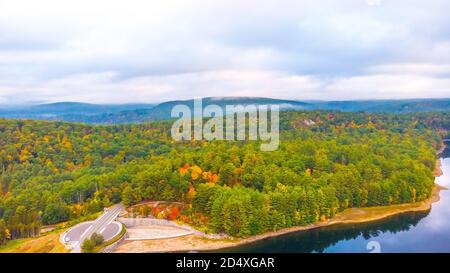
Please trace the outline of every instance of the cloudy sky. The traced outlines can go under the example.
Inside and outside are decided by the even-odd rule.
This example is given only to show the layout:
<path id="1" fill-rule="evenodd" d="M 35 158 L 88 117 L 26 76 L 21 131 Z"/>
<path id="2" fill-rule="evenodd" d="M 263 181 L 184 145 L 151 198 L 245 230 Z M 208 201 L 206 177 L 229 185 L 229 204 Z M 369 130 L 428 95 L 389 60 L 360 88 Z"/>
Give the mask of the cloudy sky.
<path id="1" fill-rule="evenodd" d="M 211 96 L 259 96 L 305 100 L 310 99 L 333 100 L 387 98 L 450 97 L 450 0 L 320 0 L 272 1 L 194 0 L 166 1 L 60 0 L 0 0 L 0 104 L 69 101 L 100 103 L 158 102 L 167 100 Z"/>

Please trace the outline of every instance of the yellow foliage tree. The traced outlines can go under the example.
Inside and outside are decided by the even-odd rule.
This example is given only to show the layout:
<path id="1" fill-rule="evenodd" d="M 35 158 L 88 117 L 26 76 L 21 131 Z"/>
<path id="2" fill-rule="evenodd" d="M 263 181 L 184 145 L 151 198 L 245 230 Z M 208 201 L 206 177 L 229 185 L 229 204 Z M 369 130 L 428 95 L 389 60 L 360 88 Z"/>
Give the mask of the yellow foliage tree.
<path id="1" fill-rule="evenodd" d="M 68 171 L 72 171 L 75 170 L 76 166 L 72 161 L 66 161 L 66 168 Z"/>
<path id="2" fill-rule="evenodd" d="M 202 179 L 206 181 L 209 181 L 211 179 L 211 175 L 212 175 L 211 171 L 207 171 L 209 172 L 203 172 L 202 175 Z"/>
<path id="3" fill-rule="evenodd" d="M 84 166 L 88 167 L 91 166 L 93 159 L 92 155 L 89 154 L 85 156 L 83 162 Z"/>
<path id="4" fill-rule="evenodd" d="M 307 168 L 305 172 L 306 177 L 307 176 L 311 176 L 311 169 Z"/>
<path id="5" fill-rule="evenodd" d="M 351 121 L 350 126 L 352 129 L 357 129 L 361 127 L 358 125 L 353 121 Z"/>
<path id="6" fill-rule="evenodd" d="M 202 174 L 202 170 L 199 166 L 195 165 L 191 168 L 191 177 L 193 180 L 197 180 L 200 176 Z"/>
<path id="7" fill-rule="evenodd" d="M 8 155 L 7 158 L 8 163 L 12 163 L 14 159 L 14 157 L 10 155 Z"/>
<path id="8" fill-rule="evenodd" d="M 72 144 L 68 138 L 67 135 L 64 135 L 63 139 L 62 140 L 62 144 L 65 149 L 69 151 L 72 151 L 73 147 L 72 148 Z"/>
<path id="9" fill-rule="evenodd" d="M 22 149 L 19 155 L 19 160 L 20 162 L 24 162 L 27 161 L 32 154 L 30 153 L 26 147 Z"/>
<path id="10" fill-rule="evenodd" d="M 187 196 L 190 202 L 191 201 L 192 201 L 195 196 L 196 192 L 194 187 L 191 185 L 189 188 L 189 190 Z"/>

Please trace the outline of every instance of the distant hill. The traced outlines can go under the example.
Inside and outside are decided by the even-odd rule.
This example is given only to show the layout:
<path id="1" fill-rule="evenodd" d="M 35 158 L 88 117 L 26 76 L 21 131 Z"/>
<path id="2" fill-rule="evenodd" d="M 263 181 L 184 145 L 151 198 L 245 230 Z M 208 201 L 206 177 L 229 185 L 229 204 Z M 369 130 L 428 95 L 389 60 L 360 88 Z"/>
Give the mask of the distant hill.
<path id="1" fill-rule="evenodd" d="M 444 99 L 442 100 L 425 100 L 409 101 L 389 102 L 384 105 L 380 105 L 367 109 L 368 112 L 380 112 L 399 113 L 422 112 L 426 112 L 430 111 L 437 112 L 450 112 L 450 99 Z"/>
<path id="2" fill-rule="evenodd" d="M 71 102 L 61 102 L 59 103 L 43 104 L 32 106 L 30 110 L 32 111 L 45 112 L 56 112 L 60 114 L 85 113 L 83 114 L 106 113 L 111 113 L 129 110 L 141 109 L 148 108 L 152 108 L 155 104 L 109 104 L 94 104 Z"/>
<path id="3" fill-rule="evenodd" d="M 180 104 L 193 108 L 194 100 L 180 100 L 165 102 L 157 105 L 147 104 L 107 105 L 88 104 L 82 103 L 68 102 L 36 105 L 25 107 L 11 108 L 11 107 L 0 109 L 0 117 L 26 119 L 58 120 L 72 122 L 80 122 L 96 124 L 117 124 L 164 120 L 171 118 L 171 112 L 173 107 Z M 299 109 L 306 110 L 312 107 L 310 104 L 302 102 L 290 100 L 284 100 L 265 98 L 241 97 L 212 97 L 203 99 L 203 106 L 214 104 L 224 108 L 226 105 L 233 104 L 247 105 L 252 104 L 258 105 L 265 104 L 274 104 L 279 105 L 281 109 Z"/>
<path id="4" fill-rule="evenodd" d="M 226 105 L 242 105 L 246 106 L 251 104 L 258 105 L 269 105 L 267 104 L 275 105 L 279 105 L 281 109 L 285 110 L 289 109 L 304 110 L 308 110 L 313 106 L 308 103 L 290 100 L 284 100 L 267 98 L 251 97 L 209 97 L 207 98 L 203 98 L 202 103 L 204 107 L 212 104 L 220 106 L 224 110 Z M 152 120 L 162 120 L 171 118 L 171 111 L 174 106 L 181 104 L 185 105 L 193 109 L 194 104 L 194 100 L 186 100 L 182 101 L 171 101 L 162 103 L 154 107 L 150 112 L 150 116 Z"/>
<path id="5" fill-rule="evenodd" d="M 165 102 L 158 104 L 135 104 L 109 105 L 91 104 L 72 102 L 66 102 L 17 107 L 17 106 L 0 107 L 0 117 L 10 118 L 27 119 L 58 120 L 72 122 L 79 122 L 97 124 L 117 124 L 164 120 L 171 118 L 171 111 L 174 106 L 180 104 L 186 105 L 192 109 L 195 100 L 178 100 Z M 252 104 L 259 105 L 266 104 L 279 105 L 281 110 L 324 110 L 348 112 L 391 113 L 436 112 L 450 112 L 450 99 L 419 99 L 397 100 L 377 100 L 355 101 L 312 101 L 306 102 L 268 98 L 254 97 L 209 97 L 202 100 L 204 107 L 211 104 L 215 104 L 225 109 L 225 105 L 247 105 Z"/>
<path id="6" fill-rule="evenodd" d="M 109 113 L 104 113 L 93 115 L 85 115 L 69 114 L 58 117 L 62 120 L 70 122 L 79 122 L 95 124 L 117 124 L 134 123 L 143 122 L 147 121 L 154 120 L 151 116 L 152 108 L 145 109 L 138 109 Z"/>
<path id="7" fill-rule="evenodd" d="M 400 113 L 423 112 L 446 112 L 450 111 L 450 99 L 410 99 L 406 100 L 378 100 L 356 101 L 339 101 L 317 102 L 313 103 L 315 109 L 337 110 L 347 112 L 358 112 L 381 113 Z"/>
<path id="8" fill-rule="evenodd" d="M 132 111 L 136 111 L 136 109 L 150 109 L 154 107 L 154 104 L 126 104 L 114 105 L 92 104 L 73 102 L 60 102 L 58 103 L 43 104 L 26 106 L 6 106 L 0 107 L 0 117 L 23 119 L 58 120 L 75 122 L 98 123 L 109 123 L 108 120 L 120 118 L 123 114 L 117 114 Z M 125 115 L 122 119 L 124 123 L 126 118 Z"/>

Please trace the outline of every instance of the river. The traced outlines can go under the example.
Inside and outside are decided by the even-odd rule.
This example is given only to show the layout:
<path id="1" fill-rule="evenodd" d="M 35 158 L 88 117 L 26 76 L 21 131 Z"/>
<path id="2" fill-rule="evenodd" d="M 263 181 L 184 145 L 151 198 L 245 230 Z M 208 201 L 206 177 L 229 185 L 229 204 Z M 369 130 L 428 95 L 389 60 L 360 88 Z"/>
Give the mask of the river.
<path id="1" fill-rule="evenodd" d="M 252 252 L 289 253 L 312 252 L 338 253 L 347 252 L 355 253 L 362 252 L 450 252 L 450 190 L 442 190 L 440 194 L 441 200 L 433 204 L 429 211 L 405 213 L 378 221 L 368 223 L 335 225 L 306 231 L 301 231 L 266 239 L 249 244 L 228 249 L 224 252 L 232 252 L 245 253 Z M 450 189 L 450 148 L 448 144 L 446 149 L 441 155 L 441 160 L 443 175 L 436 178 L 435 183 Z"/>

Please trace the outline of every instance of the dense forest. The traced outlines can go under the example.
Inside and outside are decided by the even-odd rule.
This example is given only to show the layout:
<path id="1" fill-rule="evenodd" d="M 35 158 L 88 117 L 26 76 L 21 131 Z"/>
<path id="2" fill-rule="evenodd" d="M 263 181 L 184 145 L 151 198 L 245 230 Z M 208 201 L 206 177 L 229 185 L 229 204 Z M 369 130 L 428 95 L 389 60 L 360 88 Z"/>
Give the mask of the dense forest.
<path id="1" fill-rule="evenodd" d="M 405 203 L 419 201 L 430 196 L 434 178 L 432 173 L 436 159 L 436 151 L 442 144 L 441 138 L 447 136 L 450 123 L 450 113 L 380 114 L 348 113 L 316 111 L 282 111 L 280 119 L 280 148 L 274 152 L 260 152 L 260 143 L 252 141 L 196 141 L 174 142 L 170 136 L 171 122 L 153 122 L 129 125 L 102 126 L 73 123 L 0 119 L 0 244 L 11 239 L 38 235 L 41 226 L 79 218 L 102 210 L 106 206 L 120 202 L 128 206 L 147 200 L 179 201 L 188 204 L 176 219 L 210 232 L 224 232 L 230 235 L 242 237 L 293 226 L 322 221 L 347 208 Z"/>

